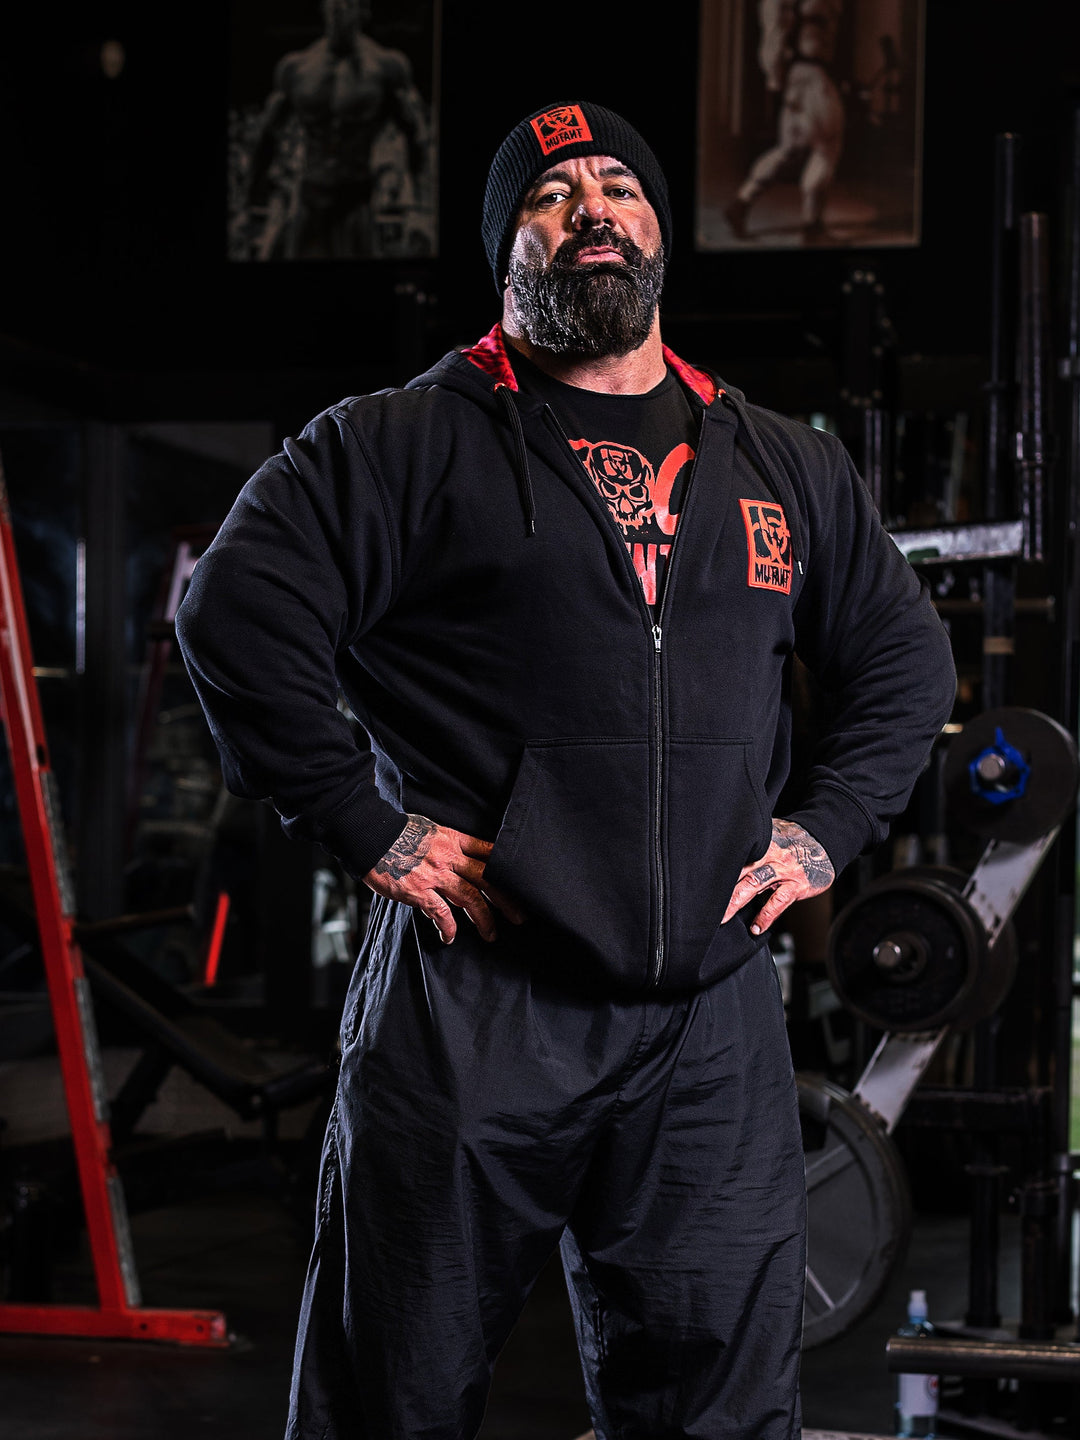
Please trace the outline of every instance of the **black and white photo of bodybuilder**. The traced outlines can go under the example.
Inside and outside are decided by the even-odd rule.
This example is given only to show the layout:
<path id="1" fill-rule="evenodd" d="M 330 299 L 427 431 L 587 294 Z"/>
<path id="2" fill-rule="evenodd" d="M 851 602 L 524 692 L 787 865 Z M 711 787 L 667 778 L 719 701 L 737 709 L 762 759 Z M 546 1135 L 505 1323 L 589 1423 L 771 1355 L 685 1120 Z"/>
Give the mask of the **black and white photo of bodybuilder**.
<path id="1" fill-rule="evenodd" d="M 705 250 L 830 246 L 904 245 L 918 243 L 923 0 L 707 0 L 703 3 L 699 103 L 698 248 Z"/>
<path id="2" fill-rule="evenodd" d="M 434 128 L 438 0 L 396 0 L 392 7 L 374 5 L 368 0 L 238 0 L 232 16 L 228 173 L 228 257 L 237 261 L 324 260 L 426 256 L 436 254 L 436 138 Z"/>

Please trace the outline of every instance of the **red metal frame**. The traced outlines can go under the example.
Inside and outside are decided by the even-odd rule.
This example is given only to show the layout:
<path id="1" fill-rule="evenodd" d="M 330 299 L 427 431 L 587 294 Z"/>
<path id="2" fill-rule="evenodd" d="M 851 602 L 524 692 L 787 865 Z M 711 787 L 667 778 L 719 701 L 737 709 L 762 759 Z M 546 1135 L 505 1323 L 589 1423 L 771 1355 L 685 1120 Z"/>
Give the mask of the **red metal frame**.
<path id="1" fill-rule="evenodd" d="M 74 905 L 51 809 L 52 777 L 36 684 L 3 471 L 0 467 L 0 697 L 35 908 L 99 1300 L 98 1307 L 0 1303 L 0 1331 L 161 1340 L 218 1347 L 228 1344 L 225 1316 L 219 1312 L 141 1308 L 121 1181 L 111 1157 L 111 1142 L 91 1002 L 80 949 L 73 937 Z"/>
<path id="2" fill-rule="evenodd" d="M 213 987 L 216 983 L 221 953 L 230 906 L 230 895 L 222 890 L 218 896 L 212 930 L 203 969 L 203 984 L 207 987 Z"/>

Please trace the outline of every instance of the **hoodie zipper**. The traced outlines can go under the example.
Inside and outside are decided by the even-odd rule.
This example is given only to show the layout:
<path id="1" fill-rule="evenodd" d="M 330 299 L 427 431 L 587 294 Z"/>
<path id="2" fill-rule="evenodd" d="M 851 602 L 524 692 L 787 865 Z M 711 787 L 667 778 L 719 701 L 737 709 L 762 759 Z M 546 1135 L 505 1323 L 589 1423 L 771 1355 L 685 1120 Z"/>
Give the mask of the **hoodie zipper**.
<path id="1" fill-rule="evenodd" d="M 610 524 L 617 534 L 635 592 L 644 615 L 652 644 L 652 740 L 655 754 L 651 795 L 653 855 L 656 877 L 656 937 L 648 980 L 648 987 L 655 990 L 661 983 L 665 967 L 666 891 L 664 872 L 664 845 L 663 822 L 665 730 L 664 719 L 663 660 L 663 621 L 671 588 L 678 538 L 684 526 L 697 488 L 694 483 L 705 432 L 706 415 L 702 412 L 697 445 L 685 494 L 684 504 L 668 556 L 661 595 L 655 619 L 649 609 L 640 580 L 633 568 L 622 533 L 605 505 L 604 509 Z M 587 483 L 588 477 L 562 426 L 550 405 L 545 405 L 544 410 L 562 440 L 575 468 L 581 470 Z"/>
<path id="2" fill-rule="evenodd" d="M 655 752 L 653 791 L 653 829 L 654 857 L 657 879 L 657 933 L 649 981 L 652 988 L 658 988 L 663 974 L 665 958 L 666 903 L 663 855 L 663 792 L 664 788 L 663 757 L 664 735 L 662 649 L 662 628 L 659 617 L 652 625 L 653 651 L 653 725 Z M 667 594 L 671 563 L 674 552 L 674 544 L 669 554 L 660 611 Z M 635 574 L 635 583 L 640 584 Z"/>
<path id="3" fill-rule="evenodd" d="M 653 791 L 654 821 L 653 834 L 657 884 L 657 933 L 649 984 L 652 989 L 660 988 L 665 968 L 666 904 L 666 890 L 664 874 L 664 836 L 663 829 L 665 724 L 664 719 L 663 624 L 672 584 L 678 538 L 683 529 L 697 488 L 694 483 L 705 432 L 705 417 L 703 412 L 699 429 L 698 440 L 676 532 L 672 540 L 655 619 L 649 614 L 640 581 L 635 573 L 633 578 L 650 624 L 653 646 L 653 725 L 655 752 Z"/>

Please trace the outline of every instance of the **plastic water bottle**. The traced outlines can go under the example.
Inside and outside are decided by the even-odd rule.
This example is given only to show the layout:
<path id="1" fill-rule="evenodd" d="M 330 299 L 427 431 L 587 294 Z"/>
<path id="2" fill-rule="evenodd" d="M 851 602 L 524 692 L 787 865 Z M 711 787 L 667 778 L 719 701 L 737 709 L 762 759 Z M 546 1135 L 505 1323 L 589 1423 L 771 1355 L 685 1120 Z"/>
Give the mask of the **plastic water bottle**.
<path id="1" fill-rule="evenodd" d="M 932 1440 L 936 1433 L 939 1381 L 937 1376 L 903 1373 L 898 1376 L 898 1395 L 896 1407 L 896 1435 L 900 1437 L 919 1437 L 923 1440 Z M 926 1291 L 915 1290 L 910 1293 L 907 1323 L 898 1329 L 898 1336 L 907 1337 L 933 1336 L 934 1330 L 929 1322 Z"/>

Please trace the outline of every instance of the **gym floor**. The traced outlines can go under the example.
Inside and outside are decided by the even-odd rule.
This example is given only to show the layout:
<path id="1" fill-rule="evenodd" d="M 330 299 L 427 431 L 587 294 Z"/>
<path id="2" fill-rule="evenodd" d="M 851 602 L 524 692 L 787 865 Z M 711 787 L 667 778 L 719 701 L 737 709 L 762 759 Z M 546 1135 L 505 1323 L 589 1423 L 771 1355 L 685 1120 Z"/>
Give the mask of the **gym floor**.
<path id="1" fill-rule="evenodd" d="M 210 1351 L 161 1345 L 0 1336 L 0 1435 L 17 1440 L 166 1440 L 276 1440 L 283 1432 L 294 1328 L 311 1233 L 303 1204 L 290 1207 L 264 1176 L 222 1174 L 181 1201 L 135 1212 L 131 1220 L 144 1304 L 223 1310 L 236 1341 L 225 1351 Z M 889 1434 L 895 1380 L 885 1368 L 885 1340 L 904 1319 L 909 1289 L 927 1288 L 933 1317 L 949 1319 L 963 1314 L 967 1281 L 967 1222 L 965 1217 L 919 1215 L 906 1258 L 877 1307 L 847 1335 L 804 1355 L 804 1416 L 808 1428 Z M 544 1272 L 499 1363 L 481 1440 L 573 1440 L 589 1427 L 561 1272 L 556 1260 Z M 27 1140 L 57 1142 L 64 1129 L 61 1093 L 53 1059 L 42 1057 L 0 1066 L 0 1112 L 10 1119 L 4 1142 L 8 1155 Z M 147 1121 L 158 1134 L 222 1128 L 231 1133 L 230 1152 L 254 1153 L 253 1131 L 174 1071 Z M 84 1239 L 77 1252 L 58 1247 L 56 1286 L 65 1299 L 93 1301 Z M 1001 1292 L 1002 1311 L 1014 1316 L 1018 1305 L 1019 1246 L 1014 1224 L 1005 1220 Z M 106 1075 L 123 1073 L 131 1055 L 106 1050 Z M 292 1116 L 294 1131 L 306 1117 Z"/>
<path id="2" fill-rule="evenodd" d="M 0 1339 L 0 1431 L 16 1440 L 191 1440 L 276 1440 L 283 1433 L 294 1325 L 306 1259 L 306 1241 L 280 1201 L 264 1189 L 248 1185 L 132 1217 L 137 1257 L 146 1304 L 224 1309 L 236 1341 L 227 1351 L 203 1351 L 148 1344 L 40 1339 L 10 1336 Z M 891 1434 L 894 1380 L 885 1370 L 884 1342 L 903 1318 L 908 1289 L 929 1286 L 934 1314 L 953 1316 L 963 1311 L 967 1221 L 956 1217 L 921 1217 L 917 1222 L 905 1265 L 894 1277 L 880 1305 L 853 1332 L 804 1356 L 803 1400 L 808 1428 Z M 500 1358 L 481 1440 L 571 1440 L 589 1428 L 561 1273 L 556 1261 L 543 1272 L 516 1331 Z M 1008 1310 L 1012 1287 L 1007 1282 L 1003 1302 Z"/>

